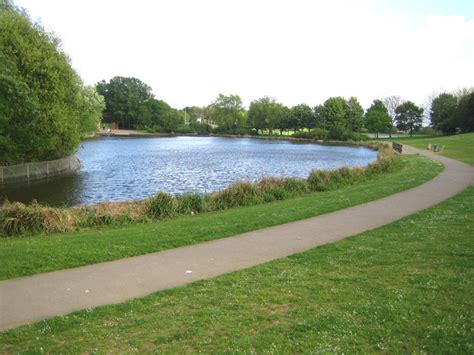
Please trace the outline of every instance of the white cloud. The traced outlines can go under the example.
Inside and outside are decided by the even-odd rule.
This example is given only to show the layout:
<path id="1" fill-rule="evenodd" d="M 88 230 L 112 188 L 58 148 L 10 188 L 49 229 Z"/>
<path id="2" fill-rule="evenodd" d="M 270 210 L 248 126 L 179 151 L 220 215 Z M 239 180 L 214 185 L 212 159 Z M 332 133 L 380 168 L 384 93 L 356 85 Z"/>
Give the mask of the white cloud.
<path id="1" fill-rule="evenodd" d="M 396 94 L 421 104 L 426 97 L 435 91 L 474 85 L 474 21 L 461 16 L 434 14 L 404 16 L 389 6 L 381 7 L 377 2 L 327 1 L 220 1 L 216 0 L 140 1 L 92 1 L 16 0 L 17 4 L 28 9 L 34 18 L 41 17 L 46 28 L 53 29 L 61 38 L 74 66 L 88 85 L 117 75 L 137 77 L 152 86 L 156 95 L 176 107 L 188 105 L 208 105 L 220 92 L 240 94 L 247 105 L 253 99 L 266 95 L 272 96 L 289 105 L 305 102 L 313 106 L 334 95 L 357 96 L 366 107 L 377 97 Z"/>

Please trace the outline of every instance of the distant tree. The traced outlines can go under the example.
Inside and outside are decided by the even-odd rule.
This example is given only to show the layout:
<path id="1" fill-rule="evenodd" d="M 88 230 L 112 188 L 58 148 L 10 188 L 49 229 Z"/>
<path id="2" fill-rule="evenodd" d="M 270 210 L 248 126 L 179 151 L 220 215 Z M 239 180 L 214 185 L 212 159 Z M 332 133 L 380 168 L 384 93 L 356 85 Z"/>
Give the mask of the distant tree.
<path id="1" fill-rule="evenodd" d="M 458 104 L 454 116 L 454 120 L 457 127 L 463 132 L 470 132 L 474 131 L 474 90 L 470 92 L 468 91 L 459 97 Z"/>
<path id="2" fill-rule="evenodd" d="M 302 128 L 313 128 L 315 125 L 314 116 L 312 110 L 308 105 L 304 104 L 299 104 L 291 108 L 290 115 L 290 121 L 289 119 L 290 128 L 296 131 Z"/>
<path id="3" fill-rule="evenodd" d="M 80 121 L 80 125 L 81 133 L 85 134 L 96 131 L 102 117 L 102 114 L 105 108 L 105 101 L 103 96 L 97 93 L 95 87 L 91 86 L 87 86 L 82 90 L 80 100 L 81 114 Z"/>
<path id="4" fill-rule="evenodd" d="M 347 106 L 346 101 L 343 97 L 331 97 L 324 102 L 323 105 L 319 106 L 317 112 L 317 118 L 318 124 L 322 124 L 322 128 L 327 130 L 336 127 L 340 129 L 344 129 L 348 127 L 346 120 L 347 115 L 346 110 Z"/>
<path id="5" fill-rule="evenodd" d="M 387 109 L 384 104 L 381 100 L 374 100 L 372 104 L 365 114 L 365 121 L 366 128 L 370 131 L 375 132 L 377 138 L 379 133 L 387 129 L 391 128 L 391 121 Z"/>
<path id="6" fill-rule="evenodd" d="M 390 96 L 383 99 L 383 102 L 387 110 L 390 120 L 390 126 L 389 135 L 390 139 L 392 136 L 392 128 L 394 127 L 395 121 L 396 112 L 395 112 L 397 107 L 403 103 L 403 101 L 400 96 Z"/>
<path id="7" fill-rule="evenodd" d="M 282 118 L 283 112 L 283 105 L 277 102 L 273 99 L 266 97 L 261 98 L 261 99 L 253 101 L 250 105 L 248 113 L 248 123 L 251 127 L 256 129 L 258 134 L 258 130 L 268 129 L 271 135 L 278 124 Z"/>
<path id="8" fill-rule="evenodd" d="M 9 1 L 1 0 L 0 5 L 0 164 L 15 164 L 28 161 L 50 160 L 63 157 L 74 152 L 80 141 L 81 93 L 83 86 L 79 76 L 71 67 L 69 59 L 61 48 L 60 40 L 52 34 L 46 31 L 38 24 L 31 21 L 25 12 L 15 7 Z"/>
<path id="9" fill-rule="evenodd" d="M 423 109 L 419 107 L 412 102 L 408 101 L 397 107 L 396 112 L 396 117 L 397 127 L 402 130 L 410 132 L 410 136 L 412 136 L 413 132 L 418 130 L 422 126 L 423 118 Z"/>
<path id="10" fill-rule="evenodd" d="M 152 88 L 137 78 L 116 76 L 108 82 L 102 81 L 96 84 L 97 92 L 103 96 L 106 104 L 105 115 L 117 120 L 120 128 L 127 129 L 132 129 L 136 128 L 140 125 L 141 117 L 143 110 L 142 106 L 149 100 L 153 98 Z"/>
<path id="11" fill-rule="evenodd" d="M 356 132 L 360 132 L 363 127 L 364 121 L 364 110 L 357 99 L 354 97 L 350 97 L 347 101 L 345 107 L 345 115 L 346 125 L 350 131 Z"/>
<path id="12" fill-rule="evenodd" d="M 176 110 L 170 107 L 166 102 L 152 98 L 146 101 L 141 107 L 139 118 L 135 123 L 141 128 L 145 128 L 152 127 L 161 129 L 167 131 L 172 131 L 180 122 L 180 118 Z"/>
<path id="13" fill-rule="evenodd" d="M 430 116 L 431 126 L 435 129 L 443 132 L 444 133 L 455 133 L 457 125 L 455 118 L 456 118 L 456 112 L 458 104 L 458 99 L 452 94 L 446 93 L 442 93 L 432 100 L 430 111 Z"/>
<path id="14" fill-rule="evenodd" d="M 274 127 L 279 130 L 281 136 L 283 133 L 283 131 L 287 131 L 292 128 L 291 127 L 292 115 L 291 109 L 286 106 L 283 105 L 281 109 L 281 119 L 276 123 L 278 124 Z"/>
<path id="15" fill-rule="evenodd" d="M 209 119 L 225 129 L 230 131 L 239 128 L 245 127 L 246 121 L 246 113 L 243 107 L 241 98 L 237 95 L 231 95 L 227 96 L 220 93 L 218 97 L 208 108 L 209 109 L 208 113 Z"/>

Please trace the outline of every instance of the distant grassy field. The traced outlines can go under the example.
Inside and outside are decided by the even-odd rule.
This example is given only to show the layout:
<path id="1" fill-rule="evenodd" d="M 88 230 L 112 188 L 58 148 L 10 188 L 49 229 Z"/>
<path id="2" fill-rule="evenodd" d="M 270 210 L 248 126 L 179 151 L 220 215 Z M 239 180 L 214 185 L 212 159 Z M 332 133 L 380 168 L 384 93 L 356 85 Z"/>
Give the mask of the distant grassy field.
<path id="1" fill-rule="evenodd" d="M 104 228 L 99 230 L 62 234 L 43 235 L 19 238 L 0 238 L 0 279 L 5 279 L 118 259 L 235 235 L 249 231 L 302 219 L 330 212 L 377 199 L 418 185 L 432 178 L 442 170 L 441 164 L 419 156 L 402 156 L 403 166 L 399 171 L 388 174 L 379 175 L 354 185 L 332 191 L 310 194 L 288 200 L 250 207 L 236 208 L 220 212 L 202 214 L 163 221 L 154 223 Z"/>
<path id="2" fill-rule="evenodd" d="M 459 135 L 440 137 L 427 137 L 419 136 L 411 138 L 407 137 L 392 139 L 398 142 L 407 144 L 422 149 L 426 149 L 429 144 L 444 145 L 444 150 L 440 153 L 443 155 L 451 158 L 460 160 L 469 164 L 474 165 L 474 133 L 468 133 Z"/>
<path id="3" fill-rule="evenodd" d="M 388 225 L 339 242 L 322 246 L 303 253 L 255 267 L 117 305 L 84 311 L 23 327 L 0 334 L 0 353 L 65 353 L 182 352 L 281 353 L 319 352 L 360 353 L 474 353 L 474 300 L 472 293 L 474 286 L 474 188 L 470 188 L 457 196 L 437 206 Z"/>

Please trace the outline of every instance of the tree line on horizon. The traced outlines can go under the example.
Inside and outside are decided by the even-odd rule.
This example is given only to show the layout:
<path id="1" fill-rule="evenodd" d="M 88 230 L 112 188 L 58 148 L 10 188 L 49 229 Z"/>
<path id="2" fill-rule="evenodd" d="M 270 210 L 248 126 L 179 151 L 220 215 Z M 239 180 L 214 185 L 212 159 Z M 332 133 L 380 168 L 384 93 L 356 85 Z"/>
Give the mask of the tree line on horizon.
<path id="1" fill-rule="evenodd" d="M 314 107 L 304 104 L 288 107 L 272 98 L 265 97 L 252 101 L 247 110 L 238 95 L 220 95 L 208 106 L 177 109 L 154 97 L 151 87 L 137 78 L 115 77 L 108 81 L 102 81 L 93 86 L 85 86 L 77 73 L 71 66 L 69 58 L 61 48 L 61 42 L 55 35 L 44 30 L 41 25 L 32 22 L 25 11 L 13 6 L 10 0 L 0 0 L 0 165 L 12 165 L 21 163 L 61 158 L 73 153 L 77 148 L 82 137 L 97 130 L 102 119 L 115 120 L 121 128 L 145 130 L 153 132 L 236 134 L 272 134 L 276 131 L 282 132 L 292 132 L 298 136 L 322 139 L 361 139 L 360 131 L 391 133 L 394 128 L 412 133 L 421 129 L 424 110 L 412 102 L 403 100 L 397 96 L 374 100 L 365 112 L 357 98 L 330 97 L 323 103 Z M 433 98 L 429 113 L 432 128 L 446 134 L 474 131 L 474 88 L 469 88 L 453 93 L 442 93 Z"/>
<path id="2" fill-rule="evenodd" d="M 288 107 L 267 96 L 251 102 L 247 111 L 239 95 L 219 94 L 215 101 L 204 107 L 187 107 L 181 110 L 172 109 L 165 101 L 155 99 L 149 86 L 138 79 L 116 76 L 108 82 L 102 81 L 96 85 L 97 92 L 104 96 L 106 105 L 104 115 L 108 121 L 117 121 L 119 128 L 147 130 L 155 132 L 202 133 L 260 134 L 267 131 L 270 135 L 277 130 L 281 134 L 285 131 L 297 131 L 317 129 L 328 133 L 331 139 L 354 138 L 355 134 L 364 130 L 376 133 L 383 132 L 391 133 L 394 126 L 403 131 L 416 132 L 423 124 L 423 109 L 409 101 L 404 102 L 398 97 L 394 96 L 381 100 L 375 100 L 365 112 L 357 98 L 330 97 L 322 104 L 311 108 L 307 103 Z"/>

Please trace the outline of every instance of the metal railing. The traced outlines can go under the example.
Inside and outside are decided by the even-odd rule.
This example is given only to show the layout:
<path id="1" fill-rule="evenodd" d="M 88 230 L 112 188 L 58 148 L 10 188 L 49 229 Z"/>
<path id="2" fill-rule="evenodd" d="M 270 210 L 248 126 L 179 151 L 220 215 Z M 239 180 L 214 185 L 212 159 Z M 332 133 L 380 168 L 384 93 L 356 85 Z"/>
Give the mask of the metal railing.
<path id="1" fill-rule="evenodd" d="M 51 161 L 36 162 L 19 164 L 20 165 L 4 166 L 0 166 L 0 185 L 6 185 L 11 183 L 28 182 L 67 174 L 76 171 L 80 168 L 80 160 L 74 155 L 71 156 Z"/>

